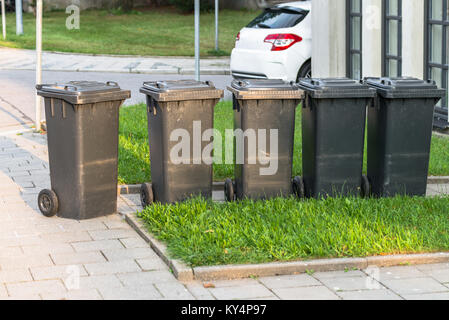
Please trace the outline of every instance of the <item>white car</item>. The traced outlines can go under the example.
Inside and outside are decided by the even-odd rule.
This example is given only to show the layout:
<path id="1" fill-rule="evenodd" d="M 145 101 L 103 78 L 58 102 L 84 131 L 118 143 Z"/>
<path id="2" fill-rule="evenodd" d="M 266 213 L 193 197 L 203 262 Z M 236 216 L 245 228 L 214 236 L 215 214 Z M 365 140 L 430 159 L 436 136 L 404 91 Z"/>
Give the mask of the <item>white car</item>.
<path id="1" fill-rule="evenodd" d="M 231 54 L 231 71 L 234 78 L 241 79 L 249 78 L 260 79 L 281 79 L 287 81 L 296 81 L 300 78 L 311 77 L 312 34 L 311 12 L 311 0 L 285 3 L 265 9 L 263 13 L 256 18 L 246 27 L 239 32 L 236 39 L 236 45 Z"/>

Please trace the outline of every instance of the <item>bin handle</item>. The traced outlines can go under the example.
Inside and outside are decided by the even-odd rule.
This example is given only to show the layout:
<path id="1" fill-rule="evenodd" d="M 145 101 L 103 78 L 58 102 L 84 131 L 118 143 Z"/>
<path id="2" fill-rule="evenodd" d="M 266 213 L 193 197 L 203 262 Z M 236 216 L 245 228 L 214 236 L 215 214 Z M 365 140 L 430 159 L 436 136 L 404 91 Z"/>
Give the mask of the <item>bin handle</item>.
<path id="1" fill-rule="evenodd" d="M 303 99 L 302 107 L 305 109 L 311 108 L 312 104 L 311 101 L 311 96 L 308 94 L 306 94 Z"/>
<path id="2" fill-rule="evenodd" d="M 156 87 L 159 88 L 164 88 L 166 86 L 164 82 L 158 81 L 156 83 Z"/>
<path id="3" fill-rule="evenodd" d="M 157 109 L 159 108 L 159 105 L 157 101 L 153 97 L 149 96 L 147 96 L 147 103 L 148 111 L 147 109 L 148 114 L 153 114 L 155 117 L 157 113 Z"/>
<path id="4" fill-rule="evenodd" d="M 239 103 L 234 94 L 233 96 L 233 110 L 237 110 L 235 111 L 240 112 L 241 110 L 240 104 Z"/>
<path id="5" fill-rule="evenodd" d="M 69 85 L 65 85 L 67 86 L 64 86 L 64 90 L 69 91 L 76 91 L 79 89 L 75 86 Z"/>
<path id="6" fill-rule="evenodd" d="M 375 98 L 372 98 L 370 103 L 369 106 L 373 108 L 380 109 L 379 99 L 377 97 L 373 97 Z"/>
<path id="7" fill-rule="evenodd" d="M 37 84 L 35 88 L 38 90 L 42 90 L 45 86 L 46 87 L 56 86 L 58 84 Z"/>
<path id="8" fill-rule="evenodd" d="M 109 86 L 114 86 L 118 87 L 118 83 L 113 81 L 107 81 L 106 85 Z"/>
<path id="9" fill-rule="evenodd" d="M 210 87 L 214 87 L 214 83 L 211 81 L 208 80 L 204 82 Z"/>

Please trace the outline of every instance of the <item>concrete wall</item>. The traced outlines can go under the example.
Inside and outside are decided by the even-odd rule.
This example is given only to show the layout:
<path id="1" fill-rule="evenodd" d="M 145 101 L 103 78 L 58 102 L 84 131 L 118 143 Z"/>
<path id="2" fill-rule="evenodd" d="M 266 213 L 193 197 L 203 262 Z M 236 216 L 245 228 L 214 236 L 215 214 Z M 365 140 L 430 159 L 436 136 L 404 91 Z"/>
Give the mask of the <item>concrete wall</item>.
<path id="1" fill-rule="evenodd" d="M 342 77 L 346 76 L 346 0 L 313 0 L 312 3 L 312 64 L 312 72 L 314 77 Z"/>
<path id="2" fill-rule="evenodd" d="M 363 7 L 362 39 L 362 77 L 378 77 L 382 76 L 382 0 L 363 0 L 362 2 Z M 406 4 L 408 0 L 404 0 Z"/>
<path id="3" fill-rule="evenodd" d="M 403 62 L 402 67 L 404 76 L 411 76 L 419 78 L 424 78 L 424 37 L 425 23 L 424 18 L 425 0 L 404 0 L 402 5 L 403 15 L 403 43 L 402 52 Z"/>
<path id="4" fill-rule="evenodd" d="M 313 44 L 312 70 L 314 77 L 325 77 L 346 76 L 346 17 L 345 0 L 314 0 L 312 4 Z M 402 41 L 402 72 L 404 76 L 411 76 L 424 79 L 424 58 L 425 50 L 424 41 L 425 23 L 424 18 L 425 0 L 403 0 L 402 5 L 403 24 Z M 380 77 L 382 73 L 382 0 L 363 0 L 362 50 L 363 76 L 373 76 Z"/>

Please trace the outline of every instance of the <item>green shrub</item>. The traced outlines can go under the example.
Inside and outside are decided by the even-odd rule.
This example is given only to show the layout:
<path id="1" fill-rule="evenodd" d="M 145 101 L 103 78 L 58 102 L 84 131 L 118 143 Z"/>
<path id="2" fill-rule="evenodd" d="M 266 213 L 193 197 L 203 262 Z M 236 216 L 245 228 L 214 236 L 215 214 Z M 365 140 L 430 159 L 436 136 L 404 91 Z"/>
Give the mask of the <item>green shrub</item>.
<path id="1" fill-rule="evenodd" d="M 185 12 L 190 12 L 194 11 L 194 0 L 170 0 L 170 3 L 175 6 L 181 10 Z M 206 11 L 211 9 L 212 8 L 210 3 L 209 0 L 200 0 L 200 6 L 202 11 Z"/>

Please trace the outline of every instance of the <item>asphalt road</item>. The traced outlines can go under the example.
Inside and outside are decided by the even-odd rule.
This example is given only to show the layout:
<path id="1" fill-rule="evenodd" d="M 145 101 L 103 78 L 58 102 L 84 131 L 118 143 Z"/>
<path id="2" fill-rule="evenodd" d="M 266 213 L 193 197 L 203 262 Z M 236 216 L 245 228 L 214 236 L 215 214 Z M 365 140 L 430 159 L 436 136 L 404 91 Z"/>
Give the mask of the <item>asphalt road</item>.
<path id="1" fill-rule="evenodd" d="M 77 72 L 59 72 L 47 71 L 43 73 L 43 83 L 53 83 L 84 80 L 105 82 L 110 81 L 118 82 L 120 86 L 124 89 L 132 90 L 132 98 L 126 101 L 126 105 L 136 104 L 145 101 L 145 97 L 138 91 L 144 81 L 167 80 L 188 79 L 192 79 L 194 76 L 186 75 L 156 75 L 140 74 L 118 73 Z M 7 102 L 33 120 L 35 116 L 35 72 L 24 70 L 0 70 L 0 95 L 1 99 Z M 209 80 L 213 82 L 217 88 L 224 89 L 229 85 L 232 80 L 232 76 L 216 75 L 202 76 L 202 80 Z M 230 99 L 231 95 L 227 91 L 225 99 Z"/>

